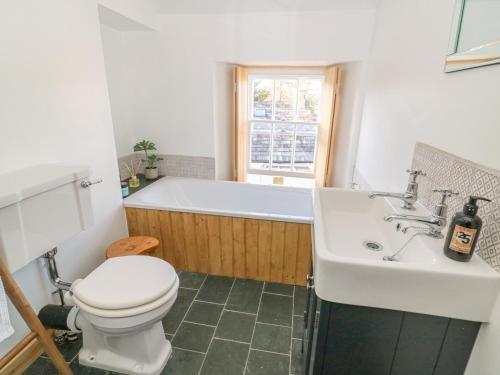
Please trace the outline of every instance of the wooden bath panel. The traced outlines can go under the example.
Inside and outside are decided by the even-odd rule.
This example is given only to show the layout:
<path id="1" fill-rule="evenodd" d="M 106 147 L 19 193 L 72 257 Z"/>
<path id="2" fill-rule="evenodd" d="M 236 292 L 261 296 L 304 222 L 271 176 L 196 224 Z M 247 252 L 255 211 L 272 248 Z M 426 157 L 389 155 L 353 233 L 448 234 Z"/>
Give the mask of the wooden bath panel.
<path id="1" fill-rule="evenodd" d="M 310 224 L 304 224 L 213 215 L 137 208 L 126 208 L 129 236 L 144 235 L 154 236 L 160 240 L 160 245 L 154 254 L 167 261 L 180 270 L 251 279 L 306 286 L 305 279 L 311 264 L 312 245 Z"/>

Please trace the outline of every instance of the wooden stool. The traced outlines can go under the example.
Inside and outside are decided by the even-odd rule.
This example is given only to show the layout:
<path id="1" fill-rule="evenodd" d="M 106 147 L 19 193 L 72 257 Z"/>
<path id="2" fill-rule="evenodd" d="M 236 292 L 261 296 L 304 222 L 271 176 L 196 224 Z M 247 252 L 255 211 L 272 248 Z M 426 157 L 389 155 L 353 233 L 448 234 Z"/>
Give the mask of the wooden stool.
<path id="1" fill-rule="evenodd" d="M 110 258 L 115 257 L 131 255 L 153 255 L 155 250 L 159 245 L 159 241 L 157 238 L 146 236 L 134 236 L 127 238 L 118 240 L 111 244 L 107 249 L 106 254 L 106 258 Z"/>

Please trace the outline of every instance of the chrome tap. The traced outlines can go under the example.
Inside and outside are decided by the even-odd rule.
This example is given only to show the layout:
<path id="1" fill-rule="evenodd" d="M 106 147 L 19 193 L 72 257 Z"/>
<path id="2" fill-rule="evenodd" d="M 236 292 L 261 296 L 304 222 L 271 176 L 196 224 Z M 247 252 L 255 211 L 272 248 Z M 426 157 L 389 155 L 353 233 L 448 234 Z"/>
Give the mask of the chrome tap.
<path id="1" fill-rule="evenodd" d="M 409 175 L 408 185 L 405 192 L 405 193 L 376 192 L 371 192 L 367 195 L 372 199 L 378 197 L 386 197 L 395 198 L 399 199 L 403 201 L 401 207 L 410 210 L 414 210 L 414 204 L 418 198 L 418 184 L 416 180 L 419 175 L 425 176 L 427 175 L 420 170 L 413 169 L 405 171 L 410 174 Z"/>
<path id="2" fill-rule="evenodd" d="M 409 221 L 424 224 L 425 227 L 412 227 L 410 228 L 423 229 L 427 229 L 426 234 L 432 237 L 439 238 L 444 237 L 441 233 L 442 229 L 447 225 L 447 210 L 448 206 L 446 202 L 447 198 L 460 193 L 454 192 L 448 189 L 436 189 L 432 191 L 441 193 L 441 199 L 434 207 L 431 215 L 427 216 L 421 216 L 401 214 L 393 214 L 385 216 L 384 220 L 391 223 L 393 220 L 404 221 Z M 410 227 L 402 229 L 404 234 Z"/>

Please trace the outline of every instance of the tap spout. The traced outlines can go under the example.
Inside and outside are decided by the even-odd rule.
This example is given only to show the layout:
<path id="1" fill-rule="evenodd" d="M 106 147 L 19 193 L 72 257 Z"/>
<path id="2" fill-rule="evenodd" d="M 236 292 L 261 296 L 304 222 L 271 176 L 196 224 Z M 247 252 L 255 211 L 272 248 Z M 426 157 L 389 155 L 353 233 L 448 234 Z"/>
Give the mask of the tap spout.
<path id="1" fill-rule="evenodd" d="M 369 192 L 368 197 L 371 199 L 373 199 L 377 197 L 387 197 L 401 199 L 405 199 L 405 194 L 399 193 L 381 192 L 375 191 L 377 192 Z"/>
<path id="2" fill-rule="evenodd" d="M 432 215 L 430 216 L 405 215 L 403 214 L 392 214 L 384 217 L 384 221 L 391 222 L 395 220 L 400 221 L 406 221 L 418 223 L 426 225 L 431 230 L 428 234 L 434 237 L 441 237 L 441 231 L 446 224 L 446 218 Z"/>
<path id="3" fill-rule="evenodd" d="M 394 198 L 398 199 L 402 201 L 401 207 L 408 210 L 414 210 L 414 204 L 417 200 L 417 194 L 410 192 L 401 193 L 383 192 L 375 191 L 373 192 L 369 192 L 368 195 L 369 198 L 372 199 L 379 197 L 385 197 Z"/>

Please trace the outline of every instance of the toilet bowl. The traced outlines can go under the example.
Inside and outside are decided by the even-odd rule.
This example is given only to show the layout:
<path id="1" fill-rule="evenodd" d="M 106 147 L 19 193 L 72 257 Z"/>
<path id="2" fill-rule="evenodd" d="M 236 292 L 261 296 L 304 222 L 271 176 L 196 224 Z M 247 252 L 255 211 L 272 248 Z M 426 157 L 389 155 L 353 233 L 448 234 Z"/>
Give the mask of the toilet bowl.
<path id="1" fill-rule="evenodd" d="M 68 302 L 78 307 L 74 320 L 76 328 L 82 331 L 83 344 L 79 354 L 79 362 L 84 365 L 127 374 L 148 375 L 158 375 L 165 366 L 171 354 L 171 345 L 165 336 L 161 319 L 168 313 L 177 298 L 179 282 L 175 269 L 167 262 L 157 258 L 148 256 L 125 256 L 108 259 L 85 278 L 74 282 L 67 296 Z"/>

